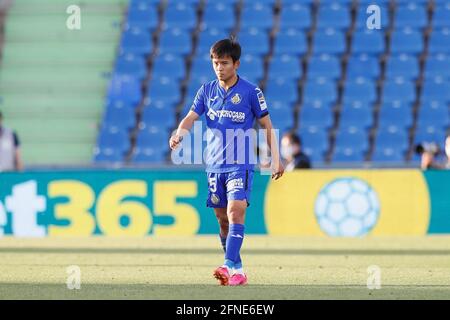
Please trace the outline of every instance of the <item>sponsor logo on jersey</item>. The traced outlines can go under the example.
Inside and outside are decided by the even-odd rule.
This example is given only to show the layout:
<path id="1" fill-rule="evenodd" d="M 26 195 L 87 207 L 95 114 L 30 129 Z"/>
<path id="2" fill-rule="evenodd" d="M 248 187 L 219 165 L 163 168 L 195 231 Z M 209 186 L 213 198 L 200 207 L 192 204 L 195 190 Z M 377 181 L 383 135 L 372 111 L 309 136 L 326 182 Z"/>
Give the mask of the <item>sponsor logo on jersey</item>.
<path id="1" fill-rule="evenodd" d="M 229 190 L 229 192 L 237 192 L 239 188 L 240 189 L 243 189 L 244 187 L 243 179 L 241 178 L 236 178 L 238 179 L 233 179 L 228 182 L 227 185 L 227 190 Z"/>
<path id="2" fill-rule="evenodd" d="M 265 110 L 267 109 L 267 105 L 265 99 L 265 98 L 262 92 L 260 90 L 257 95 L 259 103 L 261 110 Z"/>
<path id="3" fill-rule="evenodd" d="M 240 123 L 245 122 L 245 114 L 246 113 L 242 112 L 227 110 L 218 110 L 216 111 L 211 108 L 209 108 L 207 115 L 213 122 L 216 118 L 216 117 L 220 119 L 223 118 L 228 118 L 232 120 L 234 122 L 238 122 Z"/>

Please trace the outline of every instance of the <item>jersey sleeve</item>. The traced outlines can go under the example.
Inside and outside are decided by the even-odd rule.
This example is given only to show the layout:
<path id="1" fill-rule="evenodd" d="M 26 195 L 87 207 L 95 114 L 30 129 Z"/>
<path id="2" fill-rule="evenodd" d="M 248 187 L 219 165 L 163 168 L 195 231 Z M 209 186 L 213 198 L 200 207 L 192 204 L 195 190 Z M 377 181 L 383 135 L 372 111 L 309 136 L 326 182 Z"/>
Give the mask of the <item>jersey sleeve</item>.
<path id="1" fill-rule="evenodd" d="M 198 91 L 194 99 L 194 101 L 190 109 L 190 111 L 194 111 L 196 113 L 200 116 L 204 113 L 205 110 L 204 99 L 205 92 L 204 94 L 204 85 L 202 85 Z"/>
<path id="2" fill-rule="evenodd" d="M 269 114 L 267 107 L 266 101 L 263 93 L 261 89 L 257 87 L 251 92 L 250 101 L 251 105 L 251 109 L 256 118 L 259 119 Z"/>

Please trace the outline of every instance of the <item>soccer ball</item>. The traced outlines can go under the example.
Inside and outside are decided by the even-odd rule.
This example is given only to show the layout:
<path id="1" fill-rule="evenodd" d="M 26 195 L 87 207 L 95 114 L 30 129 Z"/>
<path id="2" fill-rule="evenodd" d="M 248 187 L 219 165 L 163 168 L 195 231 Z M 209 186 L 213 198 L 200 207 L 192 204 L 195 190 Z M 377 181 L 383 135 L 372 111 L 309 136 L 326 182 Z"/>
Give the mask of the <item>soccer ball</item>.
<path id="1" fill-rule="evenodd" d="M 321 229 L 329 236 L 358 237 L 365 235 L 375 226 L 379 216 L 380 206 L 379 200 L 376 193 L 367 182 L 357 178 L 348 177 L 344 178 L 339 178 L 332 181 L 322 188 L 317 197 L 315 203 L 315 214 Z"/>

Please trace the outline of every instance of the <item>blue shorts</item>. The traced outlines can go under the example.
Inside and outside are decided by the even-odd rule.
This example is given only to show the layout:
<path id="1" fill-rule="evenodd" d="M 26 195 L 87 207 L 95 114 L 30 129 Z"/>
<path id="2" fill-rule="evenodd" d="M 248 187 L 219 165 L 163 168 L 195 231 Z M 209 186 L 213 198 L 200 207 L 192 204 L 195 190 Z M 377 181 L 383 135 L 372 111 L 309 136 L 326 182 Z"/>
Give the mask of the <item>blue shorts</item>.
<path id="1" fill-rule="evenodd" d="M 229 200 L 247 200 L 247 206 L 251 205 L 249 204 L 251 189 L 254 170 L 241 170 L 237 171 L 224 173 L 207 173 L 208 179 L 208 191 L 207 207 L 218 208 L 226 208 Z"/>

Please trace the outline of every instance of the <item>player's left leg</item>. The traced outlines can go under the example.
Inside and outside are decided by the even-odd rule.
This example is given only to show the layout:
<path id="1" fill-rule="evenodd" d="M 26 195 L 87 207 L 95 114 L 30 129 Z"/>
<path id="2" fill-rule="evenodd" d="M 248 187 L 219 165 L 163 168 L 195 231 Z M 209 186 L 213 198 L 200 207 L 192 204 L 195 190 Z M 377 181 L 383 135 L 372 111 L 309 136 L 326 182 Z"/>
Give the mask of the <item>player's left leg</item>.
<path id="1" fill-rule="evenodd" d="M 248 204 L 246 200 L 232 200 L 228 202 L 227 212 L 229 223 L 229 233 L 227 238 L 226 247 L 227 249 L 225 257 L 225 264 L 233 262 L 235 273 L 231 277 L 229 281 L 229 285 L 243 285 L 247 284 L 247 278 L 242 268 L 242 263 L 240 257 L 240 249 L 241 249 L 244 237 L 245 225 L 244 227 L 246 209 Z"/>

